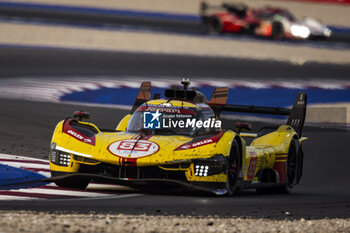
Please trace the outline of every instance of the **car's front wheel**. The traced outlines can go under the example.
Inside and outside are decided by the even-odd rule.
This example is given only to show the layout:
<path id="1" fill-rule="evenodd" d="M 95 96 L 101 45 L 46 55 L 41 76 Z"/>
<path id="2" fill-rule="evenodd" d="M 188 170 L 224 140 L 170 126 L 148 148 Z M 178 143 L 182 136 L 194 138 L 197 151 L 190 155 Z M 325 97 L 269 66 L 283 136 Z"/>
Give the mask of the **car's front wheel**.
<path id="1" fill-rule="evenodd" d="M 85 189 L 88 185 L 90 183 L 90 179 L 85 177 L 70 177 L 72 178 L 61 179 L 63 180 L 58 180 L 54 181 L 55 184 L 60 187 L 65 188 Z M 54 177 L 53 174 L 52 177 Z"/>
<path id="2" fill-rule="evenodd" d="M 275 39 L 279 40 L 284 38 L 284 28 L 282 23 L 278 21 L 274 21 L 272 24 L 272 29 L 271 36 L 274 40 Z"/>
<path id="3" fill-rule="evenodd" d="M 240 153 L 238 144 L 236 140 L 233 140 L 232 143 L 230 154 L 228 161 L 226 173 L 227 173 L 227 179 L 226 184 L 227 196 L 231 196 L 237 192 L 238 188 L 238 184 L 240 171 L 241 165 Z"/>
<path id="4" fill-rule="evenodd" d="M 212 17 L 209 24 L 209 28 L 208 29 L 209 33 L 217 34 L 221 34 L 223 32 L 222 29 L 222 24 L 219 18 L 215 17 Z"/>

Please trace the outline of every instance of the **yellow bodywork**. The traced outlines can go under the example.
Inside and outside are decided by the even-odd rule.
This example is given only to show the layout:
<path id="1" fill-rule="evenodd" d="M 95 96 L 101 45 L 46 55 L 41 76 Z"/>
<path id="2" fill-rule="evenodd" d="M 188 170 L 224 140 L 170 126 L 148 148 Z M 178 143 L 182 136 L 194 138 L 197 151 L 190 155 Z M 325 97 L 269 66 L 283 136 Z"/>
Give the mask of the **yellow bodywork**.
<path id="1" fill-rule="evenodd" d="M 192 137 L 174 135 L 174 136 L 153 135 L 147 141 L 158 144 L 159 148 L 155 153 L 144 157 L 137 158 L 136 165 L 138 167 L 157 166 L 164 170 L 176 170 L 185 172 L 187 181 L 208 182 L 226 182 L 227 178 L 225 171 L 219 174 L 206 176 L 196 176 L 194 172 L 194 164 L 191 160 L 211 158 L 216 155 L 222 155 L 227 158 L 229 157 L 231 148 L 232 141 L 237 140 L 241 146 L 240 151 L 242 158 L 241 178 L 246 181 L 254 181 L 256 175 L 259 170 L 269 168 L 273 168 L 278 154 L 280 160 L 285 154 L 285 161 L 287 156 L 291 140 L 297 137 L 296 133 L 289 125 L 282 125 L 276 131 L 254 139 L 250 145 L 246 145 L 245 139 L 232 130 L 225 130 L 218 142 L 206 144 L 192 149 L 174 150 L 180 146 L 191 141 Z M 55 150 L 63 151 L 71 155 L 70 161 L 68 166 L 60 166 L 52 163 L 50 157 L 50 167 L 51 171 L 75 173 L 79 170 L 81 164 L 96 165 L 102 162 L 119 166 L 131 166 L 125 163 L 125 159 L 121 158 L 110 152 L 108 148 L 112 143 L 124 140 L 132 140 L 138 137 L 140 134 L 129 133 L 125 130 L 132 114 L 129 114 L 124 117 L 116 128 L 120 132 L 101 132 L 94 124 L 83 122 L 78 123 L 89 125 L 97 130 L 95 137 L 95 145 L 91 145 L 83 142 L 63 132 L 63 127 L 64 121 L 59 122 L 55 129 L 51 143 L 55 143 Z M 171 100 L 171 104 L 178 106 L 183 106 L 199 108 L 198 106 L 188 102 Z M 148 104 L 158 105 L 166 102 L 168 100 L 151 100 Z M 250 165 L 252 160 L 256 161 L 254 170 Z M 179 164 L 179 166 L 167 166 L 171 164 Z M 186 162 L 190 166 L 181 166 Z"/>

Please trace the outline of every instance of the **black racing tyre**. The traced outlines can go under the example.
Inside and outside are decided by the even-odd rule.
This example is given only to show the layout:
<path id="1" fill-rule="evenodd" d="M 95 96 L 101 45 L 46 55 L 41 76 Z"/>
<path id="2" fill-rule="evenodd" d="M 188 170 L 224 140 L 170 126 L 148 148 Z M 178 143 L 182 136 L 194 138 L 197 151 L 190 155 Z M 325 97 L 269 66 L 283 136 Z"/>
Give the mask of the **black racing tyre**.
<path id="1" fill-rule="evenodd" d="M 219 34 L 222 33 L 222 24 L 219 18 L 215 17 L 212 17 L 210 21 L 208 30 L 211 33 Z"/>
<path id="2" fill-rule="evenodd" d="M 282 23 L 278 21 L 274 21 L 272 24 L 272 28 L 271 37 L 274 39 L 283 39 L 284 37 L 284 28 Z"/>
<path id="3" fill-rule="evenodd" d="M 232 142 L 232 144 L 228 161 L 226 173 L 227 175 L 226 188 L 227 192 L 227 196 L 231 196 L 235 194 L 237 192 L 238 188 L 238 184 L 239 176 L 241 168 L 241 159 L 239 147 L 237 141 L 234 139 Z"/>
<path id="4" fill-rule="evenodd" d="M 88 178 L 82 177 L 84 178 L 78 178 L 72 177 L 74 178 L 69 178 L 62 180 L 55 181 L 55 184 L 60 187 L 65 188 L 66 188 L 85 189 L 88 185 L 90 183 L 90 179 Z"/>
<path id="5" fill-rule="evenodd" d="M 302 147 L 302 145 L 299 146 L 298 160 L 297 171 L 296 183 L 297 185 L 300 181 L 302 177 L 303 171 L 303 163 L 304 153 Z"/>
<path id="6" fill-rule="evenodd" d="M 287 160 L 287 171 L 285 183 L 283 186 L 278 189 L 281 193 L 290 193 L 290 192 L 293 187 L 294 186 L 297 175 L 298 154 L 299 143 L 297 139 L 292 139 L 291 143 L 290 143 L 288 155 Z"/>
<path id="7" fill-rule="evenodd" d="M 285 183 L 279 187 L 274 188 L 273 192 L 278 193 L 283 193 L 287 194 L 290 193 L 295 183 L 296 178 L 297 174 L 298 154 L 298 150 L 299 144 L 298 140 L 294 139 L 292 139 L 289 148 L 287 160 L 287 169 L 286 174 Z"/>

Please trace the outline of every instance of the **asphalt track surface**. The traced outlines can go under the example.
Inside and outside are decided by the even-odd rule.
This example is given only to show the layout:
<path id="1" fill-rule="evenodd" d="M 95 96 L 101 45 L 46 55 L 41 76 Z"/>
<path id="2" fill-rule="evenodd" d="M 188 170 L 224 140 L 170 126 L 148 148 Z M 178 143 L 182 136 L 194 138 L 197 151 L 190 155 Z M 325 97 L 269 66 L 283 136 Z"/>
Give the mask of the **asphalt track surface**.
<path id="1" fill-rule="evenodd" d="M 303 80 L 335 79 L 346 80 L 350 78 L 350 66 L 346 65 L 328 64 L 323 64 L 311 62 L 301 65 L 283 62 L 268 60 L 261 61 L 257 60 L 242 59 L 177 55 L 167 55 L 144 53 L 114 52 L 104 51 L 95 51 L 68 49 L 15 47 L 12 46 L 0 45 L 0 77 L 12 77 L 29 76 L 42 77 L 53 76 L 57 77 L 62 76 L 93 76 L 103 75 L 112 76 L 123 76 L 158 77 L 172 76 L 187 77 L 204 77 L 256 79 L 270 80 L 274 79 Z"/>
<path id="2" fill-rule="evenodd" d="M 310 138 L 304 145 L 305 158 L 304 163 L 304 175 L 300 184 L 288 195 L 259 195 L 254 191 L 246 191 L 235 197 L 213 197 L 187 193 L 168 193 L 166 189 L 163 193 L 144 193 L 137 191 L 138 196 L 123 198 L 64 200 L 14 201 L 0 202 L 0 209 L 17 210 L 71 211 L 78 212 L 107 212 L 131 214 L 161 214 L 209 215 L 232 216 L 248 216 L 268 218 L 299 218 L 350 217 L 350 187 L 349 183 L 350 175 L 349 169 L 350 131 L 322 128 L 306 128 L 304 135 Z M 268 69 L 276 64 L 243 61 L 231 59 L 217 61 L 211 58 L 175 57 L 146 54 L 134 54 L 74 51 L 68 50 L 61 51 L 5 48 L 0 51 L 1 77 L 18 75 L 23 77 L 37 75 L 43 78 L 47 75 L 79 75 L 84 74 L 97 75 L 107 73 L 114 74 L 116 78 L 128 70 L 140 75 L 144 72 L 156 76 L 159 68 L 161 74 L 187 74 L 191 79 L 191 75 L 203 75 L 213 69 L 211 75 L 218 71 L 218 77 L 232 77 L 232 66 L 242 66 L 246 63 L 262 72 L 255 77 L 270 77 Z M 82 109 L 91 112 L 91 121 L 102 128 L 113 128 L 127 111 L 110 108 L 48 103 L 17 100 L 0 99 L 0 153 L 16 154 L 47 159 L 50 139 L 54 128 L 57 122 L 72 114 L 73 110 Z M 297 66 L 281 63 L 284 68 L 277 69 L 272 77 L 288 78 L 292 74 L 304 74 L 304 78 L 320 77 L 329 78 L 324 72 L 338 71 L 337 77 L 346 78 L 349 73 L 347 67 L 312 64 L 308 66 Z M 253 71 L 240 71 L 240 75 L 248 78 Z M 255 122 L 254 130 L 259 129 L 263 124 Z M 224 121 L 225 126 L 232 127 L 234 122 Z M 188 65 L 183 59 L 187 59 L 193 63 Z M 160 65 L 168 66 L 168 70 Z M 123 62 L 124 68 L 118 61 Z"/>

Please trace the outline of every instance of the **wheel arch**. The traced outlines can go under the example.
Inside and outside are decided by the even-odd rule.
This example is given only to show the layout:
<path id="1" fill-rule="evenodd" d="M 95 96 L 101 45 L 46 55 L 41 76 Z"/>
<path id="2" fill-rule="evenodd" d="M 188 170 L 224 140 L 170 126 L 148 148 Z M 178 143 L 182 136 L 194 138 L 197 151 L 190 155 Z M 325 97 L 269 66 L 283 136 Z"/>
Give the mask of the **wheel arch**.
<path id="1" fill-rule="evenodd" d="M 234 137 L 234 141 L 235 139 L 238 145 L 239 151 L 240 161 L 240 165 L 241 167 L 239 168 L 243 168 L 243 164 L 244 160 L 243 158 L 243 154 L 245 154 L 245 144 L 243 147 L 243 142 L 241 137 L 237 135 Z"/>

